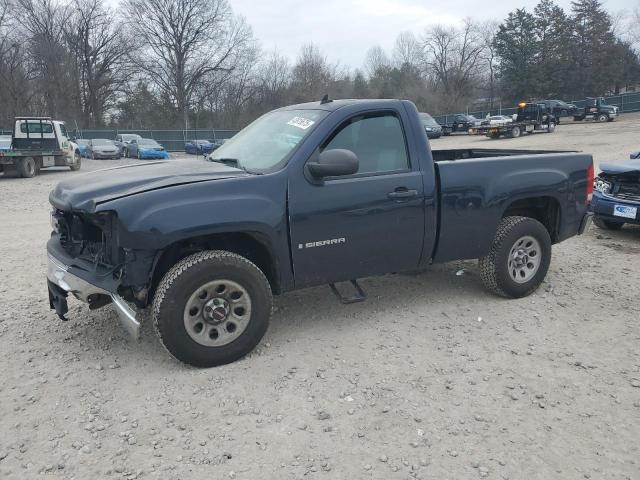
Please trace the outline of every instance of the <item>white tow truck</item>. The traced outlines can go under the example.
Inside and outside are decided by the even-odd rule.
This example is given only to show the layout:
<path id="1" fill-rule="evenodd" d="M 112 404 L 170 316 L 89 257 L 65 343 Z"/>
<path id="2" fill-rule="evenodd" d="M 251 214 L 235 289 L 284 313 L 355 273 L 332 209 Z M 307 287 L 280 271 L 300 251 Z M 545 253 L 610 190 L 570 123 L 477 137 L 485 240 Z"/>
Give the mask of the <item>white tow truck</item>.
<path id="1" fill-rule="evenodd" d="M 0 151 L 0 170 L 6 173 L 17 173 L 24 178 L 34 177 L 43 168 L 58 166 L 68 166 L 73 172 L 81 169 L 81 157 L 78 145 L 70 140 L 64 123 L 47 117 L 16 117 L 12 137 L 10 149 Z"/>

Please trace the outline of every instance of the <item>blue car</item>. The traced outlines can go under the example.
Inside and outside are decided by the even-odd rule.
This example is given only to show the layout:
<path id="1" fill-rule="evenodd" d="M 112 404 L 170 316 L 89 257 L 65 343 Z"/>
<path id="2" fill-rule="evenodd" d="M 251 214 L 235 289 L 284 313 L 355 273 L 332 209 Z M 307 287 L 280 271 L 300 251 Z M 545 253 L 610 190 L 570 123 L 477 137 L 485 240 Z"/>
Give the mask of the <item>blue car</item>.
<path id="1" fill-rule="evenodd" d="M 200 155 L 204 155 L 210 153 L 216 149 L 219 145 L 219 144 L 211 142 L 208 140 L 191 140 L 185 143 L 185 152 L 188 154 Z"/>
<path id="2" fill-rule="evenodd" d="M 640 224 L 640 151 L 630 155 L 631 161 L 615 164 L 601 164 L 600 168 L 602 171 L 595 180 L 591 207 L 594 213 L 594 223 L 600 228 L 610 230 L 619 230 L 625 223 Z"/>
<path id="3" fill-rule="evenodd" d="M 75 142 L 78 146 L 79 151 L 81 155 L 81 157 L 86 158 L 87 156 L 87 147 L 90 141 L 91 140 L 85 139 L 76 139 Z"/>
<path id="4" fill-rule="evenodd" d="M 125 151 L 125 156 L 129 158 L 148 159 L 165 159 L 169 158 L 169 153 L 164 148 L 164 147 L 154 140 L 142 138 L 140 139 L 134 139 L 124 145 Z"/>

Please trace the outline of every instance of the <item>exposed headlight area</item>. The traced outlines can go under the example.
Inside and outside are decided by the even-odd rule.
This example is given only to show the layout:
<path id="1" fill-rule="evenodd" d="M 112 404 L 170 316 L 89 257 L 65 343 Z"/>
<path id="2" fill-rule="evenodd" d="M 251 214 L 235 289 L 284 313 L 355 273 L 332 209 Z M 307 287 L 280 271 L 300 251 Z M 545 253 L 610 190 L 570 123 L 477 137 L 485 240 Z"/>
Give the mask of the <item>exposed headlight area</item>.
<path id="1" fill-rule="evenodd" d="M 604 194 L 608 194 L 611 192 L 612 188 L 612 184 L 609 182 L 600 177 L 597 177 L 594 182 L 594 186 L 595 190 L 599 192 Z"/>
<path id="2" fill-rule="evenodd" d="M 110 265 L 114 263 L 115 252 L 111 250 L 113 246 L 112 236 L 114 227 L 114 216 L 109 212 L 103 212 L 96 214 L 86 214 L 74 212 L 64 212 L 55 208 L 51 213 L 51 225 L 54 233 L 58 235 L 60 244 L 65 251 L 73 257 L 83 258 L 97 264 Z"/>

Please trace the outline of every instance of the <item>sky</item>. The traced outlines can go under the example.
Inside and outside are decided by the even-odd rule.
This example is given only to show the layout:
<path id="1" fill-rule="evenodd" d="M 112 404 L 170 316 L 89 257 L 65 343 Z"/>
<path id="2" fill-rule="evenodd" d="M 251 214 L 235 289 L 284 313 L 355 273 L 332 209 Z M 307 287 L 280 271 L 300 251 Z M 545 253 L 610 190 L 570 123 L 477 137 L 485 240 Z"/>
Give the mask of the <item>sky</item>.
<path id="1" fill-rule="evenodd" d="M 297 0 L 228 0 L 235 12 L 244 16 L 264 49 L 277 51 L 293 60 L 303 44 L 312 42 L 320 48 L 330 61 L 351 68 L 362 67 L 367 50 L 374 45 L 379 45 L 390 52 L 398 34 L 404 31 L 411 31 L 419 36 L 430 24 L 458 24 L 467 16 L 477 20 L 502 19 L 515 8 L 524 7 L 531 11 L 538 1 L 506 0 Z M 640 5 L 640 0 L 604 0 L 604 6 L 612 13 Z M 556 3 L 568 11 L 572 0 L 556 0 Z"/>

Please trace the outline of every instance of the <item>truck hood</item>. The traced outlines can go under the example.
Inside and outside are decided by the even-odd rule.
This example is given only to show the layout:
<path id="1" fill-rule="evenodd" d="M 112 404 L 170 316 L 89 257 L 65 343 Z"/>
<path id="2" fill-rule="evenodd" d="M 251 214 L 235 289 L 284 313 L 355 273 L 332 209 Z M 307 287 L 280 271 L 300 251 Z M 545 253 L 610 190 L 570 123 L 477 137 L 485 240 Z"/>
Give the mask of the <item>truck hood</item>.
<path id="1" fill-rule="evenodd" d="M 50 193 L 49 199 L 51 204 L 58 209 L 67 211 L 72 210 L 94 211 L 97 205 L 114 199 L 172 186 L 215 180 L 248 175 L 243 170 L 217 163 L 199 160 L 149 162 L 105 169 L 79 175 L 74 175 L 71 179 L 60 182 L 56 188 Z"/>
<path id="2" fill-rule="evenodd" d="M 609 175 L 632 174 L 640 174 L 640 159 L 633 160 L 619 163 L 606 163 L 599 165 L 602 172 Z"/>

